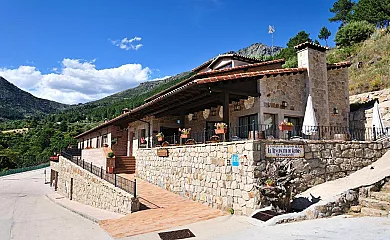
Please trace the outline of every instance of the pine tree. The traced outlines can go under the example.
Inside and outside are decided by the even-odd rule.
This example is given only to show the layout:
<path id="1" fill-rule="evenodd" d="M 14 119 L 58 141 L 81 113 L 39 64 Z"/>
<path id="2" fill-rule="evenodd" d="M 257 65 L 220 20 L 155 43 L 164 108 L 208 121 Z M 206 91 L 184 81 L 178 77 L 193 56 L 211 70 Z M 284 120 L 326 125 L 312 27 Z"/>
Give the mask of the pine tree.
<path id="1" fill-rule="evenodd" d="M 354 10 L 353 19 L 353 20 L 358 21 L 366 21 L 379 27 L 384 27 L 389 26 L 390 16 L 390 0 L 360 0 L 357 4 Z"/>
<path id="2" fill-rule="evenodd" d="M 327 47 L 328 45 L 327 39 L 331 36 L 331 32 L 326 27 L 322 27 L 318 36 L 318 38 L 325 41 L 326 45 Z"/>
<path id="3" fill-rule="evenodd" d="M 341 21 L 341 24 L 342 26 L 346 24 L 351 18 L 353 9 L 356 4 L 351 0 L 337 0 L 333 5 L 333 7 L 329 10 L 336 15 L 328 20 L 331 22 L 337 22 Z"/>

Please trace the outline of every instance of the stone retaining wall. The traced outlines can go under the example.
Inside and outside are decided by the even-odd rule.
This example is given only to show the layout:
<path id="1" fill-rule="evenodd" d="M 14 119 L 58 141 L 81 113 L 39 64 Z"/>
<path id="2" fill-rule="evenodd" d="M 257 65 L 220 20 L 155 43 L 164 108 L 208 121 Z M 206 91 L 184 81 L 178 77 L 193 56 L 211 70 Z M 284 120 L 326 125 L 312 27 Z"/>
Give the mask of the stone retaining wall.
<path id="1" fill-rule="evenodd" d="M 58 172 L 58 192 L 64 196 L 70 198 L 70 188 L 71 178 L 73 178 L 73 189 L 72 200 L 98 208 L 123 214 L 127 214 L 138 210 L 139 206 L 138 199 L 134 198 L 134 196 L 122 190 L 92 174 L 66 159 L 60 156 L 59 162 L 51 162 L 51 169 L 52 169 Z"/>
<path id="2" fill-rule="evenodd" d="M 296 176 L 293 195 L 297 194 L 315 185 L 328 181 L 347 176 L 351 173 L 371 164 L 383 155 L 390 147 L 390 142 L 377 143 L 359 142 L 311 141 L 307 142 L 293 141 L 244 141 L 240 142 L 222 143 L 167 147 L 169 157 L 157 157 L 157 149 L 139 149 L 136 153 L 137 176 L 143 179 L 170 191 L 219 209 L 227 210 L 233 208 L 236 214 L 250 215 L 255 209 L 263 207 L 267 204 L 256 187 L 256 182 L 264 174 L 269 163 L 275 163 L 281 165 L 285 165 L 291 162 L 292 167 L 296 169 Z M 305 158 L 289 159 L 269 159 L 264 156 L 264 144 L 303 144 L 305 149 Z M 240 163 L 238 167 L 231 166 L 231 159 L 233 154 L 238 154 Z"/>

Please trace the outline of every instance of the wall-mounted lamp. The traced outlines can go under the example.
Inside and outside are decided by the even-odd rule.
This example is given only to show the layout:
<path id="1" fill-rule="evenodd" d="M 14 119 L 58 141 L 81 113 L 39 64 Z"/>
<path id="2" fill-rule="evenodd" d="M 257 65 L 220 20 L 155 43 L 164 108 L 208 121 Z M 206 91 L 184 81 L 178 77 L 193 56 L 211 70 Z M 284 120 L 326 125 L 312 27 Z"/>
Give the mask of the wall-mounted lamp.
<path id="1" fill-rule="evenodd" d="M 211 108 L 210 112 L 210 116 L 216 116 L 217 114 L 217 110 L 215 108 Z"/>
<path id="2" fill-rule="evenodd" d="M 287 106 L 287 102 L 286 101 L 282 101 L 281 106 L 284 108 L 288 107 Z"/>
<path id="3" fill-rule="evenodd" d="M 334 107 L 333 112 L 335 114 L 339 114 L 339 111 L 337 107 Z"/>
<path id="4" fill-rule="evenodd" d="M 238 102 L 236 102 L 233 107 L 234 111 L 240 111 L 241 109 L 241 104 Z"/>
<path id="5" fill-rule="evenodd" d="M 177 122 L 177 124 L 180 124 L 180 119 L 178 119 Z"/>

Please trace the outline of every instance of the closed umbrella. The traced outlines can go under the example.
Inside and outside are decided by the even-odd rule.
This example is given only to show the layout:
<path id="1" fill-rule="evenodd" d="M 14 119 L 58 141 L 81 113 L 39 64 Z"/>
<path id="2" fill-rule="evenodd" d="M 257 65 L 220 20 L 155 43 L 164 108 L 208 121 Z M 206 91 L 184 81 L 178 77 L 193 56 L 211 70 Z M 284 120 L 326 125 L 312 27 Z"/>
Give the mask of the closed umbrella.
<path id="1" fill-rule="evenodd" d="M 316 133 L 318 124 L 317 121 L 314 110 L 313 105 L 312 98 L 310 94 L 308 97 L 303 124 L 302 129 L 302 133 L 306 135 L 312 135 Z"/>
<path id="2" fill-rule="evenodd" d="M 372 128 L 376 130 L 374 130 L 377 136 L 379 137 L 383 135 L 385 135 L 385 127 L 383 123 L 383 122 L 379 108 L 379 105 L 377 100 L 374 105 L 372 119 Z"/>

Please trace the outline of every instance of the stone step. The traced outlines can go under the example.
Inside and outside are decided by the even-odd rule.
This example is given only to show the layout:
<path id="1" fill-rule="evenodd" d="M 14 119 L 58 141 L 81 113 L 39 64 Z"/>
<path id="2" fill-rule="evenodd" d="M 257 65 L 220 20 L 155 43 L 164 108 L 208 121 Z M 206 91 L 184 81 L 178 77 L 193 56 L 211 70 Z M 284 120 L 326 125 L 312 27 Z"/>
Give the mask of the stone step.
<path id="1" fill-rule="evenodd" d="M 372 208 L 380 210 L 389 211 L 390 211 L 390 203 L 385 201 L 382 201 L 370 198 L 359 198 L 359 203 L 364 207 Z"/>
<path id="2" fill-rule="evenodd" d="M 380 210 L 366 207 L 362 207 L 361 210 L 361 214 L 367 216 L 386 217 L 389 216 L 389 211 Z"/>
<path id="3" fill-rule="evenodd" d="M 377 200 L 383 201 L 390 202 L 390 193 L 382 192 L 383 191 L 379 192 L 370 192 L 370 197 Z"/>
<path id="4" fill-rule="evenodd" d="M 381 191 L 381 192 L 385 192 L 390 193 L 390 182 L 388 182 L 382 186 Z"/>

